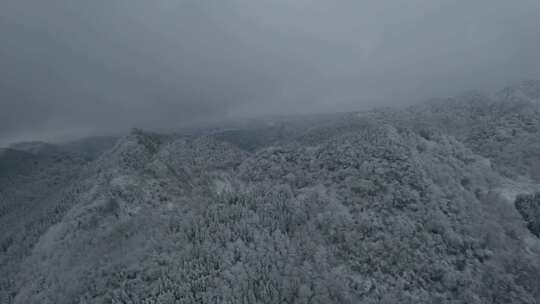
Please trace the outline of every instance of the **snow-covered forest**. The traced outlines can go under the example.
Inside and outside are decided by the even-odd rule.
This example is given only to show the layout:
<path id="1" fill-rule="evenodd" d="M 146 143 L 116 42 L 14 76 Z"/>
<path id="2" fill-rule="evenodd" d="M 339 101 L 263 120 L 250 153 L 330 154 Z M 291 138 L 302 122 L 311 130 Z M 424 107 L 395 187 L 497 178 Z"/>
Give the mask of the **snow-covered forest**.
<path id="1" fill-rule="evenodd" d="M 0 303 L 17 304 L 111 303 L 115 304 L 204 303 L 540 303 L 540 83 L 531 81 L 507 88 L 492 97 L 470 92 L 454 98 L 433 100 L 407 108 L 312 116 L 299 116 L 244 122 L 169 134 L 158 134 L 137 130 L 122 138 L 92 138 L 63 144 L 21 143 L 0 151 Z"/>

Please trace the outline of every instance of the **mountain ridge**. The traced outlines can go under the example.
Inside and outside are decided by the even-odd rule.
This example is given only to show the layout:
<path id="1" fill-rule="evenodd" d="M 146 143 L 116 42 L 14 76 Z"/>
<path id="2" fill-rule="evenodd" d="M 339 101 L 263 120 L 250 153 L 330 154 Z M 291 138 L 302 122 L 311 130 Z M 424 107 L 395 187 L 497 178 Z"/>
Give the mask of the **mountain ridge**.
<path id="1" fill-rule="evenodd" d="M 299 303 L 537 303 L 540 298 L 540 241 L 527 226 L 535 214 L 502 191 L 515 176 L 527 177 L 530 168 L 523 169 L 519 160 L 506 164 L 503 157 L 485 152 L 492 136 L 476 138 L 472 135 L 497 122 L 500 129 L 511 125 L 523 142 L 515 149 L 533 149 L 535 142 L 522 140 L 536 135 L 535 113 L 529 104 L 511 98 L 501 102 L 474 93 L 455 98 L 456 105 L 447 100 L 403 109 L 341 114 L 333 118 L 239 128 L 234 132 L 217 130 L 193 134 L 157 134 L 136 129 L 91 159 L 75 154 L 58 164 L 52 157 L 28 153 L 29 158 L 44 157 L 36 165 L 49 177 L 59 173 L 61 181 L 57 188 L 36 184 L 36 189 L 47 189 L 36 209 L 23 216 L 10 206 L 24 199 L 16 189 L 25 183 L 2 184 L 14 197 L 1 196 L 0 226 L 5 233 L 0 240 L 0 270 L 9 275 L 0 282 L 0 300 L 9 303 Z M 440 115 L 457 118 L 462 112 L 471 114 L 458 122 L 440 119 Z M 30 168 L 28 183 L 36 180 L 48 182 Z M 533 124 L 514 125 L 525 117 L 531 117 Z M 490 107 L 478 113 L 470 110 L 486 105 Z M 19 216 L 21 230 L 12 227 Z M 453 128 L 461 123 L 474 128 Z M 20 173 L 5 176 L 10 181 Z M 469 109 L 461 107 L 471 100 Z"/>

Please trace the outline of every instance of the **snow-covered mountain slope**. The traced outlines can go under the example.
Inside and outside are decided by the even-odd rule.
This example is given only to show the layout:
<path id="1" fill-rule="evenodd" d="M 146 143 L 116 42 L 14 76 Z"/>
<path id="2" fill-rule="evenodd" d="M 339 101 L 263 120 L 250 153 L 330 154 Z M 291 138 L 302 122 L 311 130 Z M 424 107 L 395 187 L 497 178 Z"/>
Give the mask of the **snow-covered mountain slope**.
<path id="1" fill-rule="evenodd" d="M 0 260 L 0 303 L 403 303 L 539 303 L 540 297 L 540 240 L 536 236 L 538 221 L 537 196 L 517 194 L 535 191 L 535 156 L 522 158 L 535 150 L 538 112 L 531 101 L 495 100 L 470 92 L 454 99 L 433 101 L 404 110 L 383 110 L 360 114 L 348 113 L 302 119 L 285 119 L 190 132 L 186 134 L 157 134 L 136 130 L 108 147 L 107 140 L 74 144 L 71 148 L 35 150 L 36 145 L 17 146 L 22 150 L 6 149 L 0 155 Z M 513 176 L 530 174 L 519 179 Z"/>
<path id="2" fill-rule="evenodd" d="M 441 133 L 434 133 L 428 140 L 411 129 L 399 128 L 373 120 L 356 120 L 352 118 L 311 128 L 299 136 L 279 144 L 249 152 L 211 135 L 189 137 L 165 136 L 137 131 L 122 139 L 93 163 L 70 196 L 71 207 L 61 219 L 44 231 L 28 256 L 21 263 L 6 298 L 15 303 L 355 303 L 405 302 L 426 303 L 535 303 L 540 294 L 538 289 L 540 253 L 528 251 L 522 236 L 530 234 L 517 211 L 490 190 L 498 187 L 500 179 L 488 160 L 473 153 L 458 141 Z"/>
<path id="3" fill-rule="evenodd" d="M 95 153 L 93 157 L 86 151 L 77 151 L 66 146 L 38 143 L 16 145 L 0 152 L 0 274 L 0 303 L 9 303 L 10 294 L 14 288 L 20 264 L 31 252 L 33 248 L 43 234 L 52 226 L 60 221 L 67 211 L 71 209 L 76 202 L 76 198 L 79 191 L 78 182 L 87 172 L 88 163 L 105 149 L 109 149 L 109 145 L 95 145 L 96 141 L 92 139 L 90 143 L 94 148 Z M 87 140 L 79 140 L 80 144 Z"/>
<path id="4" fill-rule="evenodd" d="M 491 160 L 496 170 L 504 175 L 514 179 L 523 176 L 540 182 L 540 103 L 535 102 L 540 86 L 538 82 L 528 81 L 516 86 L 507 88 L 498 93 L 495 99 L 477 92 L 471 92 L 452 98 L 432 100 L 400 111 L 395 110 L 375 111 L 367 115 L 382 121 L 415 129 L 427 138 L 434 129 L 455 137 L 475 152 Z"/>

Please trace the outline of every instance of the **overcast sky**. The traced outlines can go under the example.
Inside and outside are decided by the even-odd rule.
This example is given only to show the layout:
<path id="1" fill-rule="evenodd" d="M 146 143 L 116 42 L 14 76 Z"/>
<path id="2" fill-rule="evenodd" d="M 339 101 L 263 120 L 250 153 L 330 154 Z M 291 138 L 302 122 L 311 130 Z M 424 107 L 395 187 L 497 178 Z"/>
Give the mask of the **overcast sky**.
<path id="1" fill-rule="evenodd" d="M 135 126 L 145 128 L 168 128 L 196 122 L 265 114 L 359 110 L 381 105 L 400 105 L 437 96 L 448 96 L 474 88 L 487 91 L 524 79 L 540 79 L 540 1 L 532 0 L 198 0 L 0 0 L 0 145 L 16 140 L 39 139 L 49 140 L 98 133 L 119 132 Z"/>

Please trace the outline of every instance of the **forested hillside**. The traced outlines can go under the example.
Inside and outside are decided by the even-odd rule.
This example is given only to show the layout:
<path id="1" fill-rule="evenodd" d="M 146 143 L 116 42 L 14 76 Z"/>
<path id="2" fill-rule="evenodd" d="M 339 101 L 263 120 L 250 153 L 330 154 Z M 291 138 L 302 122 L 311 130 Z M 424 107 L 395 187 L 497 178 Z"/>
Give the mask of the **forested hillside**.
<path id="1" fill-rule="evenodd" d="M 135 130 L 112 145 L 89 142 L 52 149 L 36 148 L 36 144 L 15 146 L 0 155 L 0 241 L 1 303 L 349 303 L 540 303 L 540 283 L 539 194 L 524 193 L 515 200 L 504 193 L 507 183 L 525 180 L 534 186 L 540 177 L 540 117 L 537 84 L 528 82 L 514 88 L 507 88 L 494 99 L 474 92 L 448 100 L 434 100 L 402 110 L 382 110 L 239 124 L 195 132 L 172 134 L 159 134 Z"/>
<path id="2" fill-rule="evenodd" d="M 442 129 L 445 133 L 455 136 L 475 152 L 492 160 L 496 169 L 504 175 L 515 178 L 524 175 L 540 183 L 540 82 L 526 81 L 517 86 L 504 88 L 493 97 L 489 97 L 479 93 L 470 93 L 454 98 L 429 102 L 408 109 L 411 120 L 427 129 L 433 128 Z"/>
<path id="3" fill-rule="evenodd" d="M 65 213 L 76 204 L 78 192 L 77 181 L 85 175 L 87 165 L 105 150 L 115 143 L 108 138 L 106 145 L 101 139 L 88 139 L 92 144 L 95 153 L 91 156 L 87 150 L 80 152 L 66 148 L 72 146 L 72 143 L 61 146 L 39 143 L 27 143 L 15 145 L 11 148 L 0 150 L 0 274 L 0 303 L 9 303 L 12 296 L 17 274 L 24 259 L 31 254 L 32 249 L 46 231 L 61 220 Z M 82 139 L 79 143 L 86 141 Z"/>

